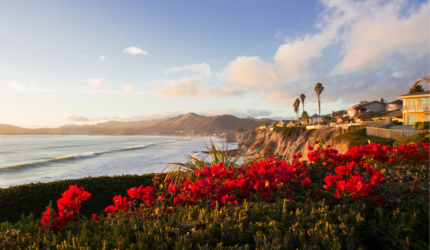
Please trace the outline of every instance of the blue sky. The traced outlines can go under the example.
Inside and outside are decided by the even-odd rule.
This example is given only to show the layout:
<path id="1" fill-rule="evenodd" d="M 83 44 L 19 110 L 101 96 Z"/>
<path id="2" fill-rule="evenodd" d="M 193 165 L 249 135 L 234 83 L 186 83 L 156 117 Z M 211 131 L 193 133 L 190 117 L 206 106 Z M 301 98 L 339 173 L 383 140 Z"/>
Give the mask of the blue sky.
<path id="1" fill-rule="evenodd" d="M 429 74 L 429 1 L 325 1 L 68 1 L 0 1 L 0 122 L 28 127 L 57 126 L 69 123 L 87 124 L 114 119 L 126 121 L 159 118 L 191 112 L 207 115 L 231 114 L 243 117 L 295 117 L 291 103 L 303 92 L 306 96 L 305 109 L 311 114 L 317 112 L 316 96 L 312 86 L 321 81 L 325 87 L 322 97 L 322 114 L 345 108 L 363 99 L 372 100 L 382 98 L 392 100 L 398 95 L 406 93 L 413 82 L 422 74 Z"/>

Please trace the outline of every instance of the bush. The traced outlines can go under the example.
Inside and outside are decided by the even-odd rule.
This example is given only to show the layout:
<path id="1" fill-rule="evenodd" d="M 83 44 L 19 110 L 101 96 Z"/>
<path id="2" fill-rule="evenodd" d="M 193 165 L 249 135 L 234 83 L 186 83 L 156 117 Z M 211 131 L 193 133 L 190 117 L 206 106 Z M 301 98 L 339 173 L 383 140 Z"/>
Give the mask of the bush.
<path id="1" fill-rule="evenodd" d="M 426 143 L 424 142 L 429 142 L 429 137 L 422 136 L 416 135 L 412 135 L 414 136 L 405 136 L 397 138 L 395 142 L 394 141 L 393 146 L 398 146 L 412 144 L 418 145 L 421 142 Z"/>
<path id="2" fill-rule="evenodd" d="M 366 129 L 364 128 L 360 128 L 353 131 L 345 133 L 334 138 L 337 139 L 346 139 L 350 141 L 351 146 L 359 146 L 368 144 L 369 139 L 371 142 L 383 145 L 393 145 L 394 141 L 382 138 L 370 137 L 366 135 Z"/>
<path id="3" fill-rule="evenodd" d="M 34 183 L 10 187 L 4 189 L 0 189 L 0 221 L 16 222 L 20 219 L 22 214 L 27 216 L 32 212 L 37 218 L 41 215 L 50 201 L 60 198 L 62 193 L 71 185 L 76 184 L 79 186 L 84 186 L 86 190 L 92 193 L 98 194 L 85 202 L 85 206 L 82 208 L 81 213 L 89 217 L 94 213 L 99 213 L 104 210 L 106 204 L 110 202 L 113 196 L 120 194 L 126 194 L 125 191 L 131 186 L 144 184 L 145 185 L 151 185 L 154 174 L 147 174 L 145 175 L 127 175 L 108 177 L 109 176 L 95 177 L 90 177 L 79 179 L 64 180 L 45 183 Z"/>
<path id="4" fill-rule="evenodd" d="M 413 125 L 413 127 L 417 130 L 429 130 L 429 128 L 430 122 L 426 121 L 428 122 L 415 122 Z"/>
<path id="5" fill-rule="evenodd" d="M 95 216 L 93 220 L 78 217 L 67 224 L 65 229 L 55 232 L 41 229 L 41 223 L 31 215 L 17 223 L 0 223 L 0 241 L 3 248 L 20 249 L 48 248 L 53 249 L 298 249 L 428 249 L 429 237 L 429 170 L 429 143 L 394 148 L 377 144 L 355 147 L 343 154 L 319 142 L 318 148 L 309 147 L 308 161 L 300 161 L 301 155 L 294 155 L 295 162 L 276 161 L 272 158 L 251 164 L 247 167 L 229 168 L 221 164 L 196 170 L 192 179 L 173 185 L 168 178 L 163 182 L 154 181 L 154 187 L 131 188 L 127 191 L 128 197 L 113 197 L 114 206 L 106 207 L 107 215 Z M 84 206 L 97 194 L 93 193 Z"/>
<path id="6" fill-rule="evenodd" d="M 296 133 L 297 133 L 307 130 L 303 127 L 277 127 L 273 130 L 278 133 L 282 133 L 283 137 L 287 137 L 287 138 L 291 137 Z"/>

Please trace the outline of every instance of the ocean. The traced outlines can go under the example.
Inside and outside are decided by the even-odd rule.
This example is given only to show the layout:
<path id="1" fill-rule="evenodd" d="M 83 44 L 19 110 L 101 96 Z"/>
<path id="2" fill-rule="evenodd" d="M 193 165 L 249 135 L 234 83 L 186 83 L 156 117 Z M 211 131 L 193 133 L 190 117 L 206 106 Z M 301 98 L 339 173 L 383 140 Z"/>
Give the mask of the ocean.
<path id="1" fill-rule="evenodd" d="M 47 182 L 66 179 L 73 179 L 93 176 L 154 173 L 162 172 L 169 162 L 187 162 L 187 154 L 199 157 L 206 155 L 200 152 L 206 150 L 205 142 L 209 144 L 211 139 L 217 147 L 227 146 L 225 139 L 204 137 L 172 136 L 97 136 L 75 135 L 9 135 L 0 137 L 0 187 L 4 188 L 16 185 L 40 182 Z M 228 150 L 237 148 L 237 143 L 228 143 Z"/>

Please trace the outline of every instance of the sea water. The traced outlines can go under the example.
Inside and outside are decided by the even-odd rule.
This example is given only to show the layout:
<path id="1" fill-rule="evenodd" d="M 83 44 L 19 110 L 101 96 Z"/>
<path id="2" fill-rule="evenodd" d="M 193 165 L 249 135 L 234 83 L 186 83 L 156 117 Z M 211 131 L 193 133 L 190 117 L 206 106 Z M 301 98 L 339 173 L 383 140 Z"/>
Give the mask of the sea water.
<path id="1" fill-rule="evenodd" d="M 169 162 L 184 162 L 188 161 L 187 155 L 192 155 L 196 157 L 202 157 L 206 154 L 200 152 L 206 150 L 205 143 L 209 144 L 212 140 L 217 147 L 228 146 L 228 149 L 235 149 L 237 144 L 226 144 L 224 139 L 204 137 L 174 136 L 97 136 L 75 135 L 9 135 L 0 137 L 0 187 L 5 188 L 10 186 L 35 182 L 48 182 L 57 180 L 81 178 L 91 176 L 155 173 L 163 172 Z"/>

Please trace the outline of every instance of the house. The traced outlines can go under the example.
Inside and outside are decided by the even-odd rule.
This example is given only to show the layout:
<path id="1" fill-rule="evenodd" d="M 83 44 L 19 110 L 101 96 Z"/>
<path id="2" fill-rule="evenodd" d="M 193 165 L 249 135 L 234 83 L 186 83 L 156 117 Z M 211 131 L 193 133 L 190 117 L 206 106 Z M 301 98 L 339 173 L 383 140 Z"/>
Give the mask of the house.
<path id="1" fill-rule="evenodd" d="M 318 123 L 319 119 L 317 118 L 319 118 L 318 114 L 315 114 L 311 116 L 310 119 L 310 123 L 313 124 L 314 123 Z"/>
<path id="2" fill-rule="evenodd" d="M 403 103 L 403 101 L 401 100 L 394 100 L 396 101 L 388 102 L 386 104 L 386 111 L 395 110 L 397 110 L 402 109 Z"/>
<path id="3" fill-rule="evenodd" d="M 430 114 L 430 91 L 424 91 L 424 92 L 409 94 L 402 95 L 396 97 L 403 101 L 403 110 L 402 108 L 403 124 L 406 125 L 412 125 L 418 121 L 424 122 L 422 121 L 430 121 L 429 112 Z"/>
<path id="4" fill-rule="evenodd" d="M 356 122 L 368 121 L 372 121 L 373 118 L 378 117 L 378 112 L 368 111 L 364 111 L 366 112 L 362 112 L 358 115 L 356 115 L 350 118 Z"/>
<path id="5" fill-rule="evenodd" d="M 390 118 L 394 121 L 403 122 L 403 118 L 402 111 L 401 109 L 397 109 L 395 110 L 391 110 L 378 112 L 375 117 L 372 117 L 372 120 L 375 121 L 382 120 Z"/>
<path id="6" fill-rule="evenodd" d="M 367 111 L 378 112 L 386 110 L 386 104 L 382 97 L 380 101 L 376 101 L 376 100 L 371 102 L 363 103 L 356 104 L 347 109 L 348 116 L 351 117 L 357 117 L 361 115 L 363 113 Z"/>
<path id="7" fill-rule="evenodd" d="M 280 120 L 277 124 L 276 126 L 280 127 L 284 127 L 287 126 L 288 121 L 286 120 Z"/>

